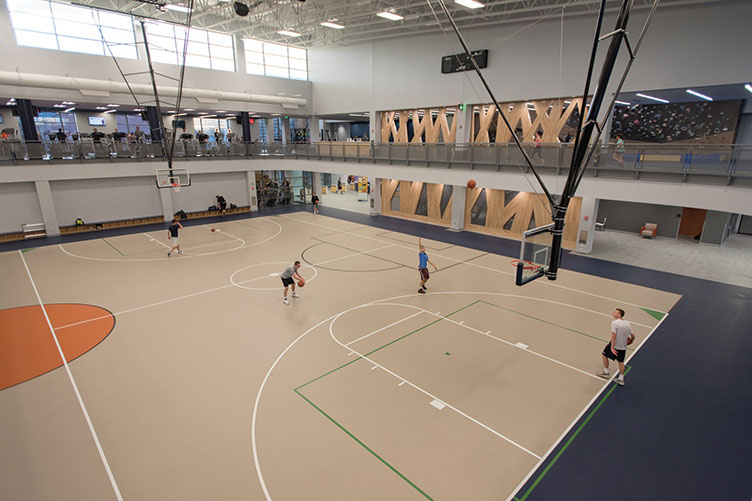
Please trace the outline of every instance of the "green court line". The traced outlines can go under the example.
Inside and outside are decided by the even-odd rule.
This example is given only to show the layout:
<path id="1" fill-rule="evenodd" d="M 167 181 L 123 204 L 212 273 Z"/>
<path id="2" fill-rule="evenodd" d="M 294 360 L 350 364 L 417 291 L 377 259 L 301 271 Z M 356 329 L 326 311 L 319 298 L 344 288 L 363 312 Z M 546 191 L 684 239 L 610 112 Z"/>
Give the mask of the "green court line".
<path id="1" fill-rule="evenodd" d="M 536 479 L 521 498 L 513 498 L 517 501 L 525 501 L 532 492 L 542 480 L 545 476 L 583 429 L 606 400 L 613 392 L 617 385 L 612 381 L 611 387 L 589 414 L 585 420 L 580 425 L 571 437 L 567 441 Z M 632 366 L 626 366 L 625 377 L 630 371 Z"/>
<path id="2" fill-rule="evenodd" d="M 478 303 L 480 301 L 475 301 L 453 312 L 435 320 L 396 339 L 367 353 L 360 358 L 356 358 L 311 380 L 293 389 L 296 391 L 330 374 L 356 362 L 384 348 L 418 332 L 426 328 L 439 322 L 445 318 L 455 314 Z"/>
<path id="3" fill-rule="evenodd" d="M 22 249 L 21 252 L 22 253 L 30 252 L 31 251 L 37 249 L 35 248 L 30 248 L 26 249 Z"/>
<path id="4" fill-rule="evenodd" d="M 117 252 L 122 256 L 126 256 L 125 255 L 104 238 L 102 240 L 106 243 Z"/>
<path id="5" fill-rule="evenodd" d="M 660 321 L 661 320 L 666 316 L 666 313 L 650 309 L 644 307 L 640 307 L 643 311 L 647 313 L 656 319 Z"/>
<path id="6" fill-rule="evenodd" d="M 404 475 L 380 456 L 343 426 L 305 396 L 295 389 L 295 393 L 297 394 L 317 410 L 324 416 L 371 454 L 421 494 L 427 499 L 433 501 L 433 498 L 411 481 Z"/>
<path id="7" fill-rule="evenodd" d="M 579 335 L 580 335 L 607 343 L 611 340 L 608 339 L 604 339 L 567 327 L 554 323 L 544 319 L 540 318 L 524 313 L 499 305 L 482 300 L 479 300 L 479 302 L 514 313 L 529 318 L 539 321 L 543 323 L 563 329 Z M 626 349 L 633 352 L 633 348 L 628 348 Z"/>

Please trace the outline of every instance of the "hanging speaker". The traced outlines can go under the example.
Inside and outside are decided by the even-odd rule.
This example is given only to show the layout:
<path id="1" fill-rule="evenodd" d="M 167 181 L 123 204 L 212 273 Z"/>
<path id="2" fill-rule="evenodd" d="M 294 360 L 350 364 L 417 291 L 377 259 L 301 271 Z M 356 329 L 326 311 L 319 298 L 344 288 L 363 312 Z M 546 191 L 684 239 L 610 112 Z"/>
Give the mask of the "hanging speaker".
<path id="1" fill-rule="evenodd" d="M 239 2 L 235 2 L 234 5 L 234 9 L 237 15 L 241 16 L 242 17 L 248 16 L 249 12 L 249 8 L 245 3 Z"/>

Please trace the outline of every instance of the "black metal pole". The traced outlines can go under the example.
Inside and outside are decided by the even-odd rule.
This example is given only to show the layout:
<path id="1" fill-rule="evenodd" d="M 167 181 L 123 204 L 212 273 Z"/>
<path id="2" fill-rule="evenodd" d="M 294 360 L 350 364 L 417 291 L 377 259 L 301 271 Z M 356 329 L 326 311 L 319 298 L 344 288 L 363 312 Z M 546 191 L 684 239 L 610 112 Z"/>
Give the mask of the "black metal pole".
<path id="1" fill-rule="evenodd" d="M 142 20 L 140 21 L 146 54 L 148 67 L 155 100 L 156 116 L 158 124 L 158 136 L 165 137 L 162 133 L 163 124 L 163 120 L 157 86 L 155 78 L 155 74 L 152 63 L 145 25 L 145 22 Z M 172 170 L 172 159 L 167 153 L 165 146 L 164 141 L 160 141 L 163 155 L 167 156 L 168 164 L 168 168 Z M 172 176 L 173 172 L 170 172 L 170 176 Z"/>

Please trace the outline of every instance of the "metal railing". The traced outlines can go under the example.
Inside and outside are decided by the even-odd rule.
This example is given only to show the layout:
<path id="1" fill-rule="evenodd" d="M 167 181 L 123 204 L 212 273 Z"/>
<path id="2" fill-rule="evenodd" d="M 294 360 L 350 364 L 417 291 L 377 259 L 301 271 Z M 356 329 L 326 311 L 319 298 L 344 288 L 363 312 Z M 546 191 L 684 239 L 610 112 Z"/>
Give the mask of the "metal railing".
<path id="1" fill-rule="evenodd" d="M 227 159 L 253 157 L 263 158 L 274 157 L 382 164 L 414 165 L 435 168 L 505 171 L 527 170 L 523 157 L 513 143 L 383 143 L 349 142 L 285 143 L 227 142 L 200 142 L 192 139 L 176 141 L 174 158 L 180 162 L 195 159 Z M 618 152 L 615 145 L 598 145 L 586 175 L 630 178 L 654 178 L 671 180 L 730 183 L 752 179 L 752 145 L 701 145 L 642 144 L 625 146 Z M 15 164 L 43 162 L 147 161 L 164 159 L 164 152 L 161 143 L 115 141 L 107 138 L 98 143 L 85 139 L 79 141 L 58 143 L 8 141 L 0 143 L 0 164 Z M 567 174 L 574 145 L 562 144 L 526 145 L 527 151 L 537 169 L 544 174 Z"/>

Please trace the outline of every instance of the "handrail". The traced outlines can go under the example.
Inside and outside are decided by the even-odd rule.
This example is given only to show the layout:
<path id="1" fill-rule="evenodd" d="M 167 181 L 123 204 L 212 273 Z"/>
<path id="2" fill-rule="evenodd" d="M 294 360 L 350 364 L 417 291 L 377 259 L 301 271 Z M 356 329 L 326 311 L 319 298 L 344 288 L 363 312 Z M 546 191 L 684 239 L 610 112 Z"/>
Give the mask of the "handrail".
<path id="1" fill-rule="evenodd" d="M 175 161 L 193 158 L 222 159 L 253 157 L 278 157 L 380 164 L 401 164 L 441 168 L 519 172 L 525 163 L 520 152 L 513 143 L 434 143 L 306 142 L 268 143 L 235 141 L 201 142 L 194 139 L 181 139 L 176 142 Z M 744 144 L 721 145 L 713 144 L 693 144 L 639 143 L 619 147 L 615 144 L 600 144 L 587 171 L 590 176 L 613 176 L 635 178 L 676 176 L 682 183 L 710 176 L 723 179 L 728 185 L 739 179 L 752 179 L 752 145 Z M 161 143 L 117 141 L 107 137 L 96 143 L 89 137 L 73 142 L 52 142 L 7 140 L 0 142 L 0 166 L 30 163 L 145 161 L 162 160 Z M 523 143 L 534 163 L 543 173 L 561 175 L 568 172 L 573 147 L 571 143 L 535 145 L 531 143 Z"/>

